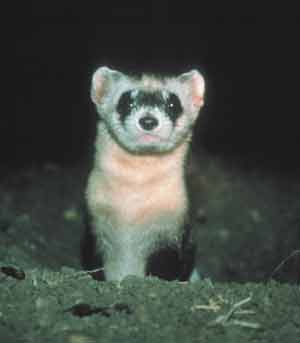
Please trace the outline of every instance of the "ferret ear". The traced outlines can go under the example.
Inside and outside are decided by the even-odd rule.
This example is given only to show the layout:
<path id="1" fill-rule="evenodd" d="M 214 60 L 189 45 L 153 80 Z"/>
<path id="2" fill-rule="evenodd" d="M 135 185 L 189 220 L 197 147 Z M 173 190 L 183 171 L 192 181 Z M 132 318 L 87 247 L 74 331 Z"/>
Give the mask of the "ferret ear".
<path id="1" fill-rule="evenodd" d="M 91 98 L 94 103 L 97 104 L 100 102 L 105 90 L 109 84 L 110 82 L 119 80 L 120 78 L 124 76 L 122 73 L 115 70 L 113 70 L 105 66 L 98 68 L 92 77 L 91 94 Z"/>
<path id="2" fill-rule="evenodd" d="M 192 94 L 192 99 L 194 106 L 199 107 L 203 106 L 204 102 L 205 84 L 204 78 L 203 77 L 199 72 L 199 71 L 194 69 L 189 72 L 179 75 L 179 79 L 182 83 L 186 83 L 190 85 L 191 90 Z"/>

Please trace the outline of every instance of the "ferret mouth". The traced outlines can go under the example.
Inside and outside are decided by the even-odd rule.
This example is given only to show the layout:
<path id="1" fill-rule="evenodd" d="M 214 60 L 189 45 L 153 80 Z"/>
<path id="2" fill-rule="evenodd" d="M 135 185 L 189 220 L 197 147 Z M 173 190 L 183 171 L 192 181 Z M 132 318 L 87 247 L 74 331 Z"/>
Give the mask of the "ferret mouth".
<path id="1" fill-rule="evenodd" d="M 138 136 L 138 142 L 142 144 L 145 144 L 158 143 L 166 141 L 166 139 L 158 135 L 154 134 L 147 133 L 143 133 Z"/>

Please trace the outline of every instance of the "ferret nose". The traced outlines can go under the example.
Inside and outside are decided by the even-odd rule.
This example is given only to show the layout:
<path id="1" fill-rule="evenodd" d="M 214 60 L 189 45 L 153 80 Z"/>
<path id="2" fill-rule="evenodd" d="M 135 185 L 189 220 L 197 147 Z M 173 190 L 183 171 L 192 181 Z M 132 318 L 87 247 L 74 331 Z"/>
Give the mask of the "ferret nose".
<path id="1" fill-rule="evenodd" d="M 150 115 L 146 115 L 146 116 L 140 118 L 139 120 L 139 124 L 144 130 L 149 131 L 153 130 L 154 128 L 158 126 L 159 122 L 158 122 L 157 118 L 154 117 Z"/>

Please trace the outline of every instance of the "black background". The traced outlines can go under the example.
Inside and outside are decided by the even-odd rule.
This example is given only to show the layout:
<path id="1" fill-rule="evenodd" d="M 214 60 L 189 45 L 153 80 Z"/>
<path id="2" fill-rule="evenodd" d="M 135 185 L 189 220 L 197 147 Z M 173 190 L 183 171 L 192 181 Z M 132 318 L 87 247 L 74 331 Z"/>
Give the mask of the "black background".
<path id="1" fill-rule="evenodd" d="M 191 17 L 193 10 L 177 6 L 149 4 L 143 7 L 106 7 L 99 1 L 96 5 L 89 2 L 79 4 L 63 2 L 56 5 L 52 2 L 31 1 L 19 8 L 8 29 L 7 36 L 12 37 L 13 66 L 9 77 L 11 86 L 6 87 L 12 98 L 12 104 L 1 114 L 0 125 L 2 163 L 16 167 L 39 162 L 76 163 L 86 156 L 93 139 L 95 115 L 89 96 L 90 79 L 93 71 L 103 64 L 123 71 L 138 72 L 142 71 L 180 73 L 196 67 L 204 74 L 207 82 L 206 104 L 196 130 L 195 138 L 196 146 L 200 144 L 212 152 L 244 157 L 256 165 L 269 165 L 273 167 L 292 169 L 299 166 L 299 94 L 300 60 L 299 43 L 300 21 L 298 16 L 278 14 L 273 16 L 265 14 L 257 15 L 221 15 L 207 16 L 199 10 Z M 181 22 L 191 22 L 194 24 L 175 24 L 175 14 L 181 14 Z"/>

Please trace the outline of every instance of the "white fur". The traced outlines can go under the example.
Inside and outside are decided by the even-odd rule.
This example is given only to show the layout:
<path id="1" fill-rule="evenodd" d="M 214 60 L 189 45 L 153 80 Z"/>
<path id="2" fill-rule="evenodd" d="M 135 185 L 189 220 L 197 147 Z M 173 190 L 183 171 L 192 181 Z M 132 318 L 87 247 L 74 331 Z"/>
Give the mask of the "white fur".
<path id="1" fill-rule="evenodd" d="M 191 129 L 196 119 L 201 105 L 192 103 L 195 96 L 203 97 L 204 85 L 202 76 L 196 71 L 174 78 L 164 80 L 144 75 L 141 80 L 133 79 L 103 66 L 93 74 L 91 96 L 102 119 L 98 126 L 94 167 L 90 175 L 86 192 L 88 208 L 92 218 L 92 225 L 98 248 L 103 254 L 105 276 L 107 280 L 121 280 L 129 274 L 144 276 L 147 260 L 150 254 L 160 246 L 166 244 L 180 245 L 183 233 L 183 226 L 188 206 L 184 175 L 184 164 L 191 137 Z M 153 143 L 153 149 L 150 154 L 139 140 L 139 129 L 137 123 L 144 110 L 140 108 L 126 119 L 124 124 L 120 122 L 119 116 L 116 112 L 117 103 L 122 93 L 132 89 L 149 91 L 156 90 L 174 92 L 180 98 L 184 111 L 174 126 L 168 117 L 158 110 L 152 114 L 160 121 L 156 133 L 159 139 Z"/>

